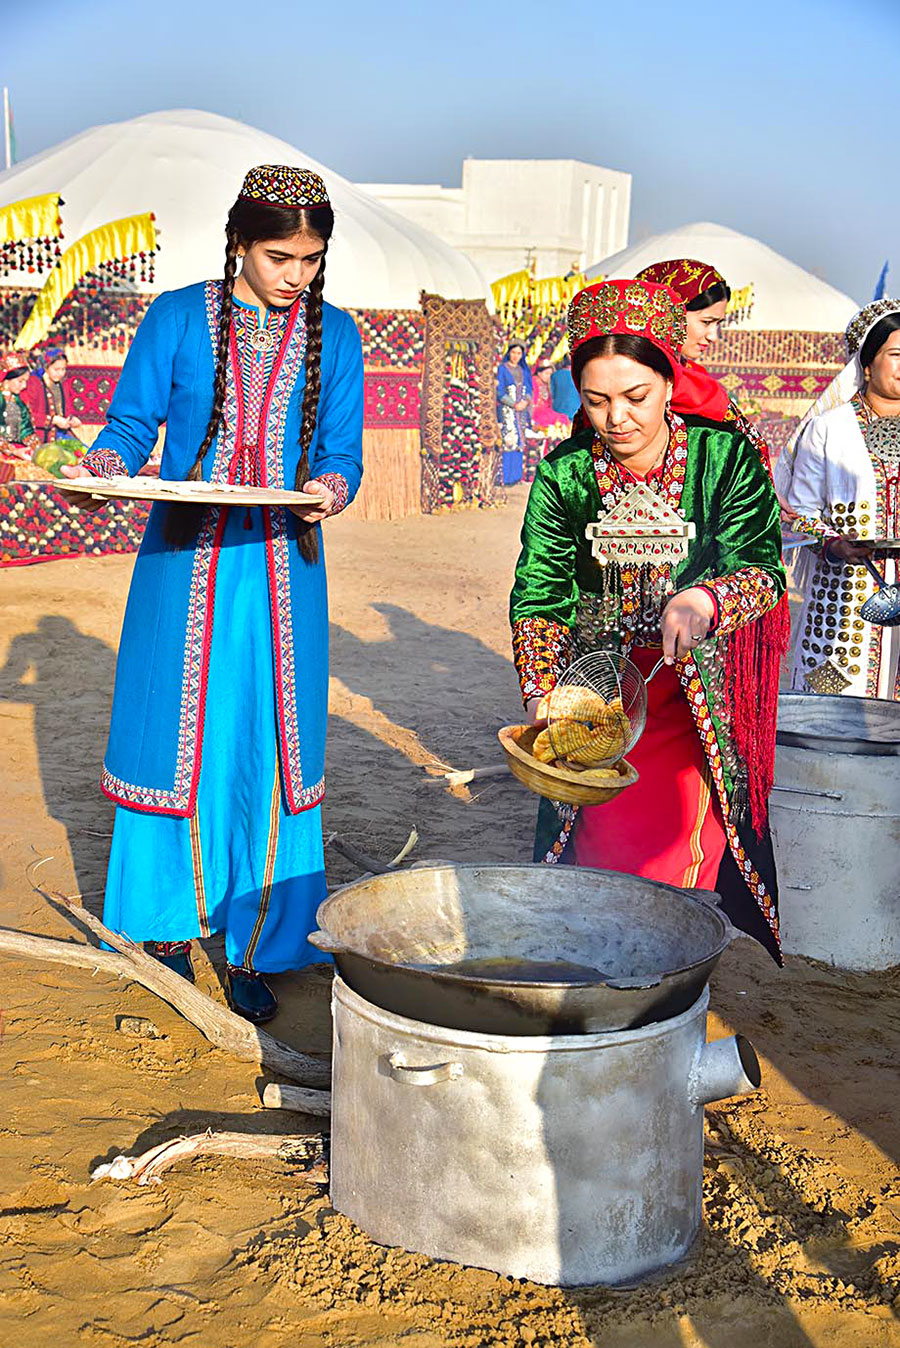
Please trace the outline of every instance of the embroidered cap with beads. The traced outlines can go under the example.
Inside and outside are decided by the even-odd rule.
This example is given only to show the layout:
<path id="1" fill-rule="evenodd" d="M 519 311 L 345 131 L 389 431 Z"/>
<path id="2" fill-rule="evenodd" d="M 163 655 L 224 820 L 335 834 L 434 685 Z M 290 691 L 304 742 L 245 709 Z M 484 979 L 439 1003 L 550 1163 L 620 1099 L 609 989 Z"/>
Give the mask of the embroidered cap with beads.
<path id="1" fill-rule="evenodd" d="M 890 297 L 885 297 L 870 303 L 858 312 L 848 325 L 845 334 L 848 351 L 851 358 L 859 351 L 871 329 L 884 317 L 890 314 L 900 314 L 900 300 Z"/>
<path id="2" fill-rule="evenodd" d="M 254 201 L 294 209 L 314 209 L 331 206 L 327 190 L 322 178 L 316 172 L 287 165 L 262 165 L 252 168 L 246 175 L 239 195 L 242 200 Z"/>

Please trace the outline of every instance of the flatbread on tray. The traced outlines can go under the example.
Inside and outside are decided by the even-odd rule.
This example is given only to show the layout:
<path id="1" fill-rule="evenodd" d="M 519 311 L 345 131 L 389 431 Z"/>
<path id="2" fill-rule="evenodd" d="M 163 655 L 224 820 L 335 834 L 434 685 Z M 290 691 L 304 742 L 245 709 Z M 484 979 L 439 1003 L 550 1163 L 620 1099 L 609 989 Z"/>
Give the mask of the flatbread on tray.
<path id="1" fill-rule="evenodd" d="M 280 505 L 312 505 L 321 501 L 321 497 L 311 493 L 268 487 L 249 486 L 216 482 L 175 481 L 142 475 L 132 477 L 119 475 L 103 478 L 91 476 L 55 479 L 51 484 L 59 489 L 105 499 L 131 499 L 166 502 L 243 506 Z"/>

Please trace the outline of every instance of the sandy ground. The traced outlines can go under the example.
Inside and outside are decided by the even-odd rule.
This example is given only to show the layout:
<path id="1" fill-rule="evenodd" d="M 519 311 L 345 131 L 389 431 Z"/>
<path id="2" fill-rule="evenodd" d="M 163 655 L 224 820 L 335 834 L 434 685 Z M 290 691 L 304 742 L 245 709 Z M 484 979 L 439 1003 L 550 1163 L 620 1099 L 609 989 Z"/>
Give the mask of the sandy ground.
<path id="1" fill-rule="evenodd" d="M 477 1345 L 756 1348 L 900 1345 L 900 1118 L 896 1107 L 900 995 L 889 976 L 850 976 L 796 959 L 781 973 L 754 944 L 741 939 L 727 953 L 713 984 L 713 1035 L 737 1028 L 752 1038 L 764 1061 L 764 1089 L 757 1097 L 709 1111 L 704 1234 L 687 1261 L 637 1289 L 556 1291 L 377 1247 L 329 1208 L 326 1194 L 285 1163 L 202 1161 L 176 1168 L 155 1188 L 87 1181 L 94 1162 L 209 1126 L 263 1132 L 296 1131 L 313 1123 L 259 1110 L 259 1072 L 214 1050 L 168 1007 L 136 985 L 50 965 L 26 967 L 1 955 L 2 1187 L 0 1194 L 0 1342 L 23 1348 L 191 1344 L 226 1348 Z M 328 528 L 333 674 L 326 828 L 385 858 L 395 853 L 415 824 L 420 857 L 486 861 L 528 858 L 535 802 L 511 780 L 450 792 L 434 774 L 441 763 L 462 767 L 496 761 L 495 728 L 517 716 L 517 688 L 508 655 L 505 603 L 524 495 L 515 491 L 504 509 L 382 524 L 338 520 Z M 99 908 L 112 811 L 95 786 L 106 733 L 116 639 L 133 561 L 127 556 L 0 571 L 0 728 L 3 786 L 0 808 L 0 925 L 66 937 L 73 929 L 30 885 L 25 870 L 46 856 L 36 878 Z M 276 979 L 283 1006 L 273 1032 L 306 1051 L 326 1054 L 329 1040 L 327 978 L 300 974 Z M 119 1015 L 148 1017 L 162 1037 L 141 1039 L 116 1030 Z M 202 986 L 221 997 L 213 942 L 198 962 Z M 333 854 L 330 879 L 352 879 L 353 868 Z"/>

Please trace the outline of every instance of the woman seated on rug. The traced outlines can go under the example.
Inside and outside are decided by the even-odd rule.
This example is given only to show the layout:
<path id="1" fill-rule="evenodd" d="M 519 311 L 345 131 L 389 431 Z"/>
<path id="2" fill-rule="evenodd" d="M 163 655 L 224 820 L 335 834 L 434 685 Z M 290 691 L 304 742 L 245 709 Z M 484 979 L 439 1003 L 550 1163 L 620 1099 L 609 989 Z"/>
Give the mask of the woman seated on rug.
<path id="1" fill-rule="evenodd" d="M 38 448 L 40 441 L 35 432 L 31 412 L 21 396 L 30 377 L 27 362 L 21 352 L 10 352 L 0 360 L 0 458 L 31 464 L 34 450 Z"/>
<path id="2" fill-rule="evenodd" d="M 45 443 L 59 439 L 77 439 L 77 432 L 82 420 L 70 409 L 70 399 L 65 383 L 68 367 L 67 359 L 64 351 L 58 348 L 49 348 L 42 353 L 43 368 L 33 372 L 27 383 L 24 393 L 24 398 L 30 408 L 36 431 Z"/>
<path id="3" fill-rule="evenodd" d="M 853 318 L 845 333 L 850 361 L 808 412 L 777 464 L 775 480 L 778 493 L 791 518 L 791 530 L 814 537 L 817 545 L 800 551 L 794 575 L 805 599 L 793 655 L 792 688 L 807 691 L 900 701 L 900 629 L 867 624 L 858 611 L 874 592 L 875 583 L 863 562 L 874 555 L 889 585 L 900 581 L 897 553 L 876 552 L 856 539 L 900 536 L 900 299 L 884 298 L 868 305 Z"/>
<path id="4" fill-rule="evenodd" d="M 733 922 L 762 942 L 779 963 L 776 875 L 768 826 L 768 796 L 772 782 L 778 675 L 761 641 L 760 620 L 784 593 L 779 506 L 757 450 L 735 429 L 673 412 L 684 370 L 679 356 L 686 330 L 685 308 L 671 288 L 646 282 L 607 281 L 580 291 L 570 306 L 568 322 L 573 374 L 588 425 L 542 460 L 529 496 L 510 607 L 515 659 L 529 716 L 574 657 L 601 647 L 626 653 L 646 676 L 662 652 L 667 663 L 649 685 L 647 729 L 629 757 L 641 779 L 607 805 L 581 809 L 541 802 L 535 859 L 617 870 L 683 886 L 717 889 Z M 586 526 L 608 512 L 640 481 L 651 487 L 662 505 L 694 524 L 697 533 L 678 565 L 627 568 L 594 560 Z"/>

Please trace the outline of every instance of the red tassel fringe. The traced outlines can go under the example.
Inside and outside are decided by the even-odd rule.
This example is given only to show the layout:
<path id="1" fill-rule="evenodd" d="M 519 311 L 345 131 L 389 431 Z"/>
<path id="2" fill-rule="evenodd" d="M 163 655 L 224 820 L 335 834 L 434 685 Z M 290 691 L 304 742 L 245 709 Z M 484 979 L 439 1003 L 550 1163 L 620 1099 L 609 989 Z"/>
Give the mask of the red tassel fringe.
<path id="1" fill-rule="evenodd" d="M 790 617 L 786 593 L 774 608 L 755 621 L 735 631 L 729 641 L 726 669 L 726 696 L 733 743 L 747 770 L 750 818 L 757 837 L 762 838 L 768 823 L 768 800 L 774 781 L 775 742 L 781 663 L 790 646 Z"/>

